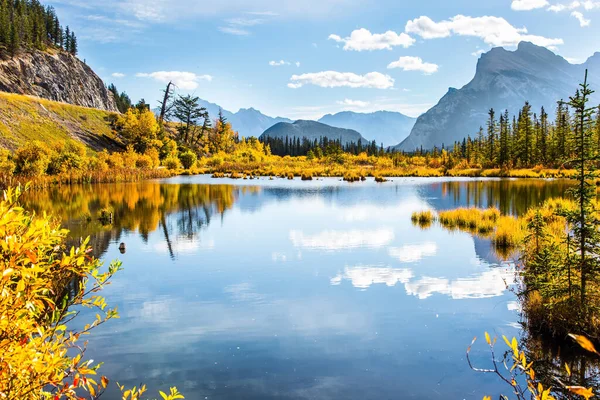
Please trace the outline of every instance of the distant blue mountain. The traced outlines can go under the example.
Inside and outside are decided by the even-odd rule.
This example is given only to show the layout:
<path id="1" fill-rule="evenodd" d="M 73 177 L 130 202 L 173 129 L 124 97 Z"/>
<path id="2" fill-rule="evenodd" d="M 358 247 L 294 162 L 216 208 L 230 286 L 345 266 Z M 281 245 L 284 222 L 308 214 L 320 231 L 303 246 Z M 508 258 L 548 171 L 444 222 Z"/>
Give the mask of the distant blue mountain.
<path id="1" fill-rule="evenodd" d="M 378 145 L 384 144 L 385 147 L 394 145 L 401 142 L 408 137 L 417 119 L 410 117 L 397 112 L 383 111 L 379 111 L 371 113 L 360 113 L 345 111 L 333 115 L 329 114 L 323 117 L 318 121 L 328 125 L 336 127 L 356 130 L 369 140 L 375 140 Z"/>
<path id="2" fill-rule="evenodd" d="M 264 132 L 260 137 L 283 138 L 287 137 L 306 138 L 312 140 L 323 138 L 327 138 L 331 140 L 340 140 L 343 145 L 353 142 L 358 143 L 359 139 L 365 145 L 369 142 L 360 133 L 354 130 L 334 127 L 315 121 L 300 120 L 293 123 L 280 122 L 271 127 Z"/>
<path id="3" fill-rule="evenodd" d="M 241 109 L 235 113 L 223 109 L 223 114 L 232 125 L 233 129 L 238 132 L 241 137 L 249 137 L 251 136 L 258 137 L 267 129 L 280 122 L 293 122 L 287 118 L 275 117 L 270 117 L 263 114 L 259 111 L 253 108 Z M 204 100 L 200 100 L 200 105 L 208 110 L 211 119 L 217 118 L 220 107 L 216 104 Z"/>
<path id="4" fill-rule="evenodd" d="M 381 111 L 370 113 L 360 113 L 345 111 L 333 115 L 329 114 L 321 118 L 318 122 L 337 128 L 342 128 L 355 131 L 361 136 L 363 143 L 375 140 L 378 145 L 390 146 L 399 143 L 407 137 L 415 123 L 416 119 L 409 117 L 397 112 Z M 290 123 L 295 121 L 281 117 L 270 117 L 253 108 L 241 109 L 236 113 L 223 109 L 223 114 L 232 125 L 233 129 L 243 137 L 258 137 L 271 127 L 281 122 Z M 200 100 L 200 105 L 207 109 L 212 119 L 216 118 L 219 112 L 220 106 L 205 100 Z M 344 136 L 352 137 L 357 140 L 357 136 L 346 133 Z M 316 124 L 311 126 L 322 132 L 323 127 L 318 128 Z M 333 131 L 328 131 L 330 135 Z"/>

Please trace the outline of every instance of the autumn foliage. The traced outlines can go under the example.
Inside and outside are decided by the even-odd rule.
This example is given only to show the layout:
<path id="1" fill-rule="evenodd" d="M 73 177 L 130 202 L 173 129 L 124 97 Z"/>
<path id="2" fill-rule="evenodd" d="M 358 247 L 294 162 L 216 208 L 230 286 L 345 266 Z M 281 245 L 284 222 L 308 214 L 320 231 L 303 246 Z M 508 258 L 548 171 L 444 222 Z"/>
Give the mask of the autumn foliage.
<path id="1" fill-rule="evenodd" d="M 109 307 L 99 292 L 121 268 L 120 262 L 113 262 L 106 268 L 102 268 L 101 262 L 90 255 L 88 240 L 84 240 L 80 246 L 67 249 L 64 245 L 68 232 L 49 216 L 29 213 L 18 205 L 21 189 L 9 190 L 4 193 L 0 208 L 0 398 L 17 400 L 32 399 L 97 399 L 106 389 L 110 380 L 98 374 L 99 364 L 85 358 L 88 335 L 98 326 L 118 317 L 117 310 Z M 136 400 L 145 391 L 143 387 L 139 389 L 123 389 L 123 399 Z M 82 321 L 81 309 L 89 309 L 96 316 L 87 321 Z M 162 397 L 171 400 L 183 398 L 174 387 L 169 394 Z M 80 329 L 73 328 L 75 318 Z"/>

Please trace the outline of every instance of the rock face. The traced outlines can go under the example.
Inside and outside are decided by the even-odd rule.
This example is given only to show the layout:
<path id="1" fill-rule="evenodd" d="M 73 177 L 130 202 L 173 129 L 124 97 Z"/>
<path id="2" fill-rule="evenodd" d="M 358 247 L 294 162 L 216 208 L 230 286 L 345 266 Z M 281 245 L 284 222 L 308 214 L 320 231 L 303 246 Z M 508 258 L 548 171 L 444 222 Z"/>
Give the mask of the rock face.
<path id="1" fill-rule="evenodd" d="M 370 140 L 375 140 L 378 146 L 383 143 L 384 147 L 392 146 L 404 140 L 410 134 L 411 130 L 415 124 L 416 119 L 397 112 L 381 111 L 370 113 L 360 113 L 345 111 L 333 115 L 329 114 L 323 117 L 318 121 L 329 125 L 341 128 L 352 129 L 357 131 Z"/>
<path id="2" fill-rule="evenodd" d="M 340 140 L 343 146 L 352 142 L 357 143 L 360 139 L 364 146 L 369 142 L 358 132 L 353 130 L 333 127 L 319 122 L 304 120 L 300 120 L 293 123 L 288 123 L 280 122 L 265 131 L 261 136 L 261 138 L 269 137 L 274 138 L 280 138 L 285 139 L 286 135 L 289 138 L 306 138 L 312 141 L 316 139 L 327 138 L 330 140 Z"/>
<path id="3" fill-rule="evenodd" d="M 534 112 L 539 112 L 542 105 L 551 118 L 555 115 L 556 102 L 562 99 L 566 100 L 573 94 L 584 77 L 585 68 L 589 69 L 588 82 L 592 85 L 592 89 L 600 89 L 600 53 L 596 53 L 583 64 L 574 65 L 547 49 L 528 42 L 521 42 L 516 51 L 508 51 L 502 48 L 495 48 L 482 55 L 478 62 L 475 76 L 472 81 L 460 89 L 451 88 L 438 104 L 419 117 L 409 136 L 394 149 L 405 151 L 413 151 L 418 148 L 430 149 L 443 144 L 450 146 L 468 136 L 474 137 L 480 126 L 485 126 L 489 109 L 493 107 L 497 115 L 507 109 L 511 116 L 517 113 L 527 100 L 531 104 Z M 590 104 L 598 104 L 598 91 Z"/>
<path id="4" fill-rule="evenodd" d="M 20 54 L 14 57 L 0 60 L 0 91 L 38 96 L 46 99 L 63 102 L 75 105 L 110 111 L 117 111 L 116 105 L 113 96 L 106 88 L 102 80 L 96 75 L 92 69 L 77 58 L 64 52 L 51 53 L 39 51 L 33 51 Z"/>

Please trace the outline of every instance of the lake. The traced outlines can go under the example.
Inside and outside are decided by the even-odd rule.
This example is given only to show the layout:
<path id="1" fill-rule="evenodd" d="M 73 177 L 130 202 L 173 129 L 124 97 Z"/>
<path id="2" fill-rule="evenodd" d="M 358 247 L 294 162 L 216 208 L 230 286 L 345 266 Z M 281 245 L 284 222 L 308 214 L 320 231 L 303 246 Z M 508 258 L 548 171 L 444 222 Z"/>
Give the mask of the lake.
<path id="1" fill-rule="evenodd" d="M 497 206 L 503 213 L 520 214 L 547 198 L 563 195 L 569 184 L 563 181 L 434 179 L 405 178 L 381 184 L 370 181 L 350 184 L 333 178 L 307 182 L 278 179 L 234 180 L 195 176 L 143 183 L 63 187 L 28 193 L 24 199 L 25 207 L 55 215 L 71 230 L 73 243 L 81 236 L 91 235 L 95 254 L 105 260 L 121 259 L 124 268 L 104 292 L 111 306 L 117 306 L 122 317 L 98 328 L 90 338 L 87 357 L 104 363 L 101 373 L 126 386 L 148 384 L 149 396 L 176 385 L 187 399 L 476 399 L 511 391 L 494 376 L 471 372 L 464 354 L 474 336 L 483 337 L 483 333 L 521 337 L 519 305 L 507 285 L 514 281 L 514 263 L 500 259 L 487 240 L 433 226 L 425 231 L 411 224 L 411 212 L 426 209 L 441 210 L 464 206 Z M 472 351 L 473 359 L 480 367 L 489 367 L 489 354 L 482 338 Z M 102 225 L 96 218 L 104 207 L 114 212 L 113 225 Z M 113 389 L 104 398 L 118 398 Z M 126 243 L 126 252 L 121 254 L 119 243 Z"/>

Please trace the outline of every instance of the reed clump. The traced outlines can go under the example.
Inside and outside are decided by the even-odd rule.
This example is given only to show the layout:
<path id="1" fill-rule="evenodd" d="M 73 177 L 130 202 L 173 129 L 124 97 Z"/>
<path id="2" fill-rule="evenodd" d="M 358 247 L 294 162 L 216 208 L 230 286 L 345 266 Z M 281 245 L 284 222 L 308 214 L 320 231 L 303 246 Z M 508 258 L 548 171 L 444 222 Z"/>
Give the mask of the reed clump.
<path id="1" fill-rule="evenodd" d="M 411 216 L 411 220 L 414 225 L 417 225 L 422 228 L 427 228 L 431 226 L 435 220 L 435 216 L 433 212 L 429 210 L 425 211 L 413 212 Z"/>
<path id="2" fill-rule="evenodd" d="M 312 172 L 307 172 L 309 171 L 302 173 L 301 178 L 302 181 L 309 181 L 313 180 L 313 176 Z"/>
<path id="3" fill-rule="evenodd" d="M 345 173 L 343 177 L 343 180 L 347 182 L 357 182 L 361 180 L 360 174 L 355 171 L 349 171 Z"/>
<path id="4" fill-rule="evenodd" d="M 493 228 L 494 224 L 500 216 L 500 212 L 497 208 L 493 207 L 486 209 L 473 208 L 460 208 L 453 210 L 441 211 L 439 214 L 439 221 L 442 226 L 452 229 L 457 228 L 467 230 L 473 232 L 488 232 Z"/>

